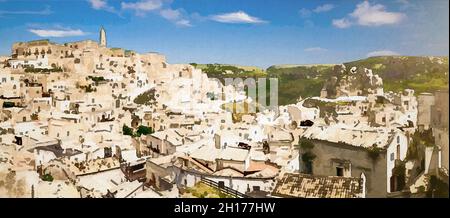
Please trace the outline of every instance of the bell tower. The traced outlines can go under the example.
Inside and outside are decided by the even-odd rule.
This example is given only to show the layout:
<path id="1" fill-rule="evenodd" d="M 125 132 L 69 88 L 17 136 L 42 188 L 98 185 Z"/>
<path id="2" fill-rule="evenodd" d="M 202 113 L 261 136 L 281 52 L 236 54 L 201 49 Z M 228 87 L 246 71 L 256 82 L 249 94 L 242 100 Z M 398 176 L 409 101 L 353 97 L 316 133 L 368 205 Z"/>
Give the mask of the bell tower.
<path id="1" fill-rule="evenodd" d="M 100 34 L 98 35 L 100 35 L 99 40 L 100 46 L 105 47 L 107 46 L 107 42 L 105 28 L 104 30 L 103 25 L 100 30 Z"/>

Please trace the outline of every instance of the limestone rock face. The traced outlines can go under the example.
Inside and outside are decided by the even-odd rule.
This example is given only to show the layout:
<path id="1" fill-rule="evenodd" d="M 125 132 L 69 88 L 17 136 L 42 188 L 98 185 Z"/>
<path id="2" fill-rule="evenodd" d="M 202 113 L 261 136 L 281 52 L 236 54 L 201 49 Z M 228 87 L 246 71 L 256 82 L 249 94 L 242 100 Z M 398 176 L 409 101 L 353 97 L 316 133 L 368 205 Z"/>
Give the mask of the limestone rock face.
<path id="1" fill-rule="evenodd" d="M 380 76 L 373 73 L 371 69 L 352 67 L 348 71 L 344 65 L 337 65 L 334 69 L 332 74 L 328 80 L 324 85 L 322 96 L 329 98 L 334 98 L 344 96 L 358 96 L 372 94 L 383 94 L 383 82 Z"/>

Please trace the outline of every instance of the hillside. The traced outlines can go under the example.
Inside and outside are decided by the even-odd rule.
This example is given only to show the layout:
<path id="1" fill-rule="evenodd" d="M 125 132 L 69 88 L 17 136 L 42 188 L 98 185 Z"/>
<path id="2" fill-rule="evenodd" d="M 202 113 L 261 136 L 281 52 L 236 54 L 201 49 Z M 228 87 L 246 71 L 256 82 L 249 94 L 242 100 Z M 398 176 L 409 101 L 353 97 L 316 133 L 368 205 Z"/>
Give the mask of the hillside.
<path id="1" fill-rule="evenodd" d="M 416 90 L 416 94 L 423 92 L 433 92 L 440 89 L 448 89 L 448 57 L 422 57 L 400 56 L 382 56 L 378 57 L 373 57 L 345 63 L 344 64 L 348 69 L 354 66 L 361 68 L 368 68 L 372 69 L 374 74 L 378 74 L 383 80 L 385 91 L 398 91 L 409 88 Z M 295 103 L 300 96 L 304 97 L 318 96 L 326 81 L 340 69 L 339 65 L 326 64 L 320 65 L 275 65 L 268 68 L 265 71 L 259 68 L 216 64 L 193 65 L 202 69 L 211 77 L 217 78 L 234 77 L 277 77 L 279 80 L 279 105 Z"/>
<path id="2" fill-rule="evenodd" d="M 230 65 L 228 64 L 205 64 L 189 63 L 193 66 L 199 69 L 203 69 L 203 72 L 207 73 L 209 77 L 216 78 L 223 78 L 230 77 L 234 78 L 237 77 L 265 77 L 266 75 L 265 71 L 262 69 L 257 67 L 251 66 Z"/>
<path id="3" fill-rule="evenodd" d="M 370 68 L 376 73 L 380 75 L 383 80 L 385 91 L 399 91 L 408 88 L 415 89 L 416 93 L 427 92 L 433 92 L 440 89 L 448 89 L 448 84 L 449 80 L 448 73 L 448 57 L 423 57 L 401 56 L 382 56 L 380 57 L 371 57 L 366 59 L 345 63 L 346 66 L 352 66 Z"/>

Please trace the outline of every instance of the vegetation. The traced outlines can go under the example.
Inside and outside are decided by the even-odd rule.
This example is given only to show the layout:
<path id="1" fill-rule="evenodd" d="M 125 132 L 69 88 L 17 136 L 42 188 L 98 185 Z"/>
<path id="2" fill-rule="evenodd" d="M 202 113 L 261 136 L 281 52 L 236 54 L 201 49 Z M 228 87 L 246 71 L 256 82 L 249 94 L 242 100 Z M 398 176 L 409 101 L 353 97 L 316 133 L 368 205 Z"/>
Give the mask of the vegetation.
<path id="1" fill-rule="evenodd" d="M 408 160 L 413 160 L 419 157 L 420 147 L 423 146 L 430 147 L 435 145 L 434 135 L 433 137 L 432 129 L 427 129 L 429 130 L 424 130 L 422 131 L 416 130 L 412 136 L 411 144 L 408 148 L 406 158 Z"/>
<path id="2" fill-rule="evenodd" d="M 303 98 L 315 96 L 318 96 L 325 83 L 329 78 L 333 71 L 334 70 L 333 65 L 301 65 L 299 66 L 271 66 L 266 70 L 268 77 L 273 77 L 278 78 L 279 86 L 279 91 L 278 89 L 279 96 L 278 98 L 280 106 L 281 105 L 296 103 L 298 98 L 301 96 Z"/>
<path id="3" fill-rule="evenodd" d="M 51 174 L 45 174 L 42 176 L 42 180 L 45 181 L 47 181 L 52 182 L 54 179 Z"/>
<path id="4" fill-rule="evenodd" d="M 5 102 L 7 101 L 3 102 L 3 108 L 10 108 L 15 106 L 15 103 L 13 102 Z"/>
<path id="5" fill-rule="evenodd" d="M 345 63 L 346 66 L 353 66 L 373 69 L 374 72 L 380 75 L 383 80 L 385 91 L 395 91 L 395 92 L 410 88 L 414 89 L 416 94 L 423 92 L 433 92 L 442 89 L 448 89 L 449 80 L 448 73 L 448 57 L 423 57 L 401 56 L 381 56 L 379 57 L 371 57 L 366 59 Z"/>
<path id="6" fill-rule="evenodd" d="M 377 147 L 377 146 L 375 143 L 372 147 L 368 148 L 367 149 L 369 157 L 373 159 L 374 160 L 376 160 L 379 156 L 381 152 L 381 148 Z"/>
<path id="7" fill-rule="evenodd" d="M 299 148 L 301 155 L 300 157 L 302 162 L 305 167 L 302 169 L 302 173 L 312 174 L 312 163 L 316 157 L 316 156 L 312 151 L 314 147 L 314 143 L 313 143 L 309 140 L 305 138 L 301 138 L 300 137 L 299 142 L 296 146 L 298 148 Z"/>
<path id="8" fill-rule="evenodd" d="M 252 78 L 266 77 L 266 74 L 263 69 L 256 67 L 243 66 L 239 66 L 220 64 L 201 64 L 191 63 L 191 65 L 199 69 L 202 69 L 203 72 L 207 73 L 209 77 L 214 78 L 222 79 L 225 78 L 245 78 L 254 77 Z"/>
<path id="9" fill-rule="evenodd" d="M 63 72 L 62 68 L 61 67 L 51 68 L 50 69 L 42 68 L 43 69 L 39 68 L 27 67 L 26 69 L 25 67 L 25 72 L 28 73 L 42 73 L 59 72 Z"/>
<path id="10" fill-rule="evenodd" d="M 136 132 L 136 136 L 139 137 L 142 135 L 146 135 L 154 133 L 154 130 L 150 127 L 140 125 L 137 130 Z"/>
<path id="11" fill-rule="evenodd" d="M 308 163 L 312 162 L 316 157 L 317 156 L 310 151 L 308 151 L 302 154 L 302 160 L 303 162 Z"/>
<path id="12" fill-rule="evenodd" d="M 191 63 L 191 65 L 206 72 L 209 77 L 223 80 L 223 78 L 258 78 L 262 77 L 273 78 L 278 78 L 279 86 L 278 95 L 279 104 L 283 105 L 295 103 L 300 96 L 303 98 L 315 96 L 319 96 L 321 90 L 329 79 L 341 70 L 340 65 L 291 65 L 271 66 L 265 70 L 255 67 L 248 67 L 218 64 L 203 64 Z M 417 57 L 395 56 L 380 56 L 344 63 L 348 70 L 354 66 L 359 68 L 357 69 L 370 68 L 383 79 L 383 82 L 385 91 L 401 91 L 407 88 L 413 88 L 416 94 L 423 92 L 433 92 L 440 89 L 448 89 L 449 80 L 448 73 L 448 57 Z"/>
<path id="13" fill-rule="evenodd" d="M 442 198 L 448 198 L 449 196 L 449 186 L 443 181 L 442 181 L 435 176 L 431 176 L 430 179 L 429 188 L 426 194 L 427 197 Z"/>
<path id="14" fill-rule="evenodd" d="M 217 99 L 214 93 L 210 92 L 207 92 L 206 94 L 208 99 L 209 98 L 211 100 L 217 100 Z"/>
<path id="15" fill-rule="evenodd" d="M 123 135 L 126 135 L 133 136 L 133 129 L 124 124 L 122 129 Z"/>
<path id="16" fill-rule="evenodd" d="M 122 128 L 122 131 L 123 135 L 128 135 L 134 137 L 139 137 L 142 135 L 146 135 L 154 133 L 154 132 L 153 128 L 141 125 L 137 128 L 136 132 L 134 132 L 133 128 L 129 127 L 128 126 L 124 124 Z"/>
<path id="17" fill-rule="evenodd" d="M 314 144 L 309 140 L 304 138 L 300 138 L 298 145 L 299 148 L 306 150 L 310 150 L 314 148 Z"/>
<path id="18" fill-rule="evenodd" d="M 95 85 L 99 85 L 97 84 L 104 81 L 106 81 L 104 77 L 102 76 L 98 77 L 94 76 L 88 76 L 88 79 L 90 79 L 95 82 Z"/>
<path id="19" fill-rule="evenodd" d="M 151 89 L 151 90 L 145 92 L 139 95 L 135 98 L 133 102 L 137 104 L 149 105 L 153 103 L 152 102 L 156 101 L 155 94 L 155 89 Z"/>

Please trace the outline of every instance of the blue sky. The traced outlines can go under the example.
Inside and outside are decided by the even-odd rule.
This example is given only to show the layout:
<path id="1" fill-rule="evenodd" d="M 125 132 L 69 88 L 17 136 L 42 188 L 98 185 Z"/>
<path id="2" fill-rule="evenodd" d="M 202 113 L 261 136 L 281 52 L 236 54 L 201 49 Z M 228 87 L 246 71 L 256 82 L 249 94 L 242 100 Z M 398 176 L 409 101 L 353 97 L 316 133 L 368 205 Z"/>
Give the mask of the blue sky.
<path id="1" fill-rule="evenodd" d="M 123 0 L 65 0 L 59 1 L 33 0 L 0 0 L 0 54 L 9 54 L 13 42 L 47 38 L 57 42 L 76 41 L 86 39 L 98 40 L 98 29 L 103 25 L 107 31 L 108 46 L 130 49 L 140 52 L 159 52 L 166 55 L 169 63 L 225 63 L 266 67 L 276 64 L 290 64 L 337 63 L 364 58 L 374 55 L 449 55 L 449 2 L 445 0 L 392 0 L 388 1 L 376 0 L 337 0 L 333 1 L 317 0 Z"/>

